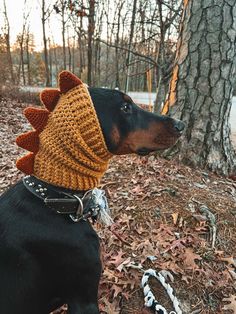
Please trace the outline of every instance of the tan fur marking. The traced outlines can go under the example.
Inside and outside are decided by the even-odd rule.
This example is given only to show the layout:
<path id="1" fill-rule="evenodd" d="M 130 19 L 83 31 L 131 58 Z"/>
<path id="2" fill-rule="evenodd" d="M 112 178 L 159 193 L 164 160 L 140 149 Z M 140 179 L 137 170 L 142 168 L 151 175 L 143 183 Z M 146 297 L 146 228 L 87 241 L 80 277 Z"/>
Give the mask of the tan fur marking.
<path id="1" fill-rule="evenodd" d="M 136 130 L 132 132 L 120 143 L 118 148 L 115 154 L 124 154 L 135 153 L 138 149 L 145 148 L 152 150 L 165 149 L 171 146 L 177 141 L 177 137 L 173 131 L 173 133 L 169 131 L 170 127 L 161 122 L 159 123 L 153 122 L 148 129 L 144 130 Z"/>
<path id="2" fill-rule="evenodd" d="M 111 135 L 112 140 L 115 145 L 118 145 L 120 141 L 120 134 L 118 129 L 117 126 L 113 126 L 112 130 Z"/>

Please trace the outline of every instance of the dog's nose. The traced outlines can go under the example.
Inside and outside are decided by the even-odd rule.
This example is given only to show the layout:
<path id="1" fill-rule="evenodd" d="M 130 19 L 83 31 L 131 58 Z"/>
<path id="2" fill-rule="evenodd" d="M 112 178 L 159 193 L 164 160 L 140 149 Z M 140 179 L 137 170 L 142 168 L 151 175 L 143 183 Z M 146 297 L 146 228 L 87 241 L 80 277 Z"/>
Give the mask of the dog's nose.
<path id="1" fill-rule="evenodd" d="M 182 132 L 184 130 L 185 126 L 185 124 L 183 122 L 179 120 L 175 120 L 174 124 L 174 128 L 179 132 Z"/>

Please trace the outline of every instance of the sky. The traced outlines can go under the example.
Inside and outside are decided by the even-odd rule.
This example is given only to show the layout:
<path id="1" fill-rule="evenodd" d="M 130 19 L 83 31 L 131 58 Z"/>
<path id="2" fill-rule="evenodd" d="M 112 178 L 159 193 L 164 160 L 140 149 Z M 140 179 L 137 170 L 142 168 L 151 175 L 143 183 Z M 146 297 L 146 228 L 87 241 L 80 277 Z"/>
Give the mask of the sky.
<path id="1" fill-rule="evenodd" d="M 6 0 L 6 3 L 10 27 L 11 45 L 15 42 L 17 34 L 22 30 L 24 4 L 25 0 Z M 30 10 L 29 22 L 30 24 L 30 32 L 34 34 L 35 42 L 36 49 L 38 50 L 42 49 L 43 45 L 42 36 L 41 13 L 41 0 L 26 0 L 27 4 L 27 9 L 24 11 Z M 61 39 L 60 22 L 58 18 L 54 14 L 50 19 L 50 30 L 48 27 L 48 31 L 52 30 L 54 38 L 54 43 L 61 43 Z M 0 26 L 3 27 L 3 0 L 0 0 Z M 47 3 L 51 2 L 48 0 Z M 52 3 L 56 1 L 51 1 Z"/>

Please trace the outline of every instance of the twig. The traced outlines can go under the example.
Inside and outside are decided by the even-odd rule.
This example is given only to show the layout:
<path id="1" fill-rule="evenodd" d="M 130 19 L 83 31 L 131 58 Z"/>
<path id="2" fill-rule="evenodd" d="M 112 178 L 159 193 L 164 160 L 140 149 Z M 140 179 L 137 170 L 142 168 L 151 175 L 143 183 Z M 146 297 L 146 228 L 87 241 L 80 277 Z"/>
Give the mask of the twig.
<path id="1" fill-rule="evenodd" d="M 131 244 L 125 240 L 117 233 L 113 230 L 112 230 L 111 226 L 109 229 L 113 235 L 115 235 L 120 241 L 129 246 L 131 246 Z"/>

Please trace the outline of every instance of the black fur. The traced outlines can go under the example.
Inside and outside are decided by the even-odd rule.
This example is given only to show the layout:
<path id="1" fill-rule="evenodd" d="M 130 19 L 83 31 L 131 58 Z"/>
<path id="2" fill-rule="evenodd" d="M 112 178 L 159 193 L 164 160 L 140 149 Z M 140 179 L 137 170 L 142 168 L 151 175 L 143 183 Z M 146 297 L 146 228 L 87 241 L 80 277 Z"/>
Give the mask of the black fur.
<path id="1" fill-rule="evenodd" d="M 69 314 L 98 314 L 97 292 L 101 269 L 99 254 L 99 239 L 89 222 L 85 221 L 74 223 L 69 217 L 57 214 L 50 210 L 42 201 L 27 190 L 21 180 L 1 196 L 0 219 L 0 314 L 46 314 L 67 302 Z M 169 118 L 155 116 L 140 109 L 120 92 L 111 90 L 93 88 L 90 91 L 109 151 L 115 152 L 117 145 L 111 136 L 113 125 L 117 126 L 122 138 L 126 137 L 128 133 L 135 129 L 147 129 L 149 123 L 158 119 L 158 123 L 165 123 L 167 128 L 171 129 L 171 133 L 176 132 L 175 121 Z M 126 102 L 130 105 L 131 109 L 125 106 Z"/>

